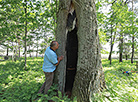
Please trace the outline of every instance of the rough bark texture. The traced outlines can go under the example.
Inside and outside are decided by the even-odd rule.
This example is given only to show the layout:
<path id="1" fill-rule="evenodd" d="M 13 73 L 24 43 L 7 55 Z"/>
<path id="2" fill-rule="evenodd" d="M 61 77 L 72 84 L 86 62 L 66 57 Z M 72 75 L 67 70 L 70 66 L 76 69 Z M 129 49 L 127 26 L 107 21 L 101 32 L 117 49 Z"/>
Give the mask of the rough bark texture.
<path id="1" fill-rule="evenodd" d="M 101 78 L 103 78 L 103 77 L 101 61 L 100 49 L 98 32 L 97 28 L 97 19 L 94 0 L 80 1 L 82 0 L 74 0 L 75 8 L 77 17 L 78 25 L 78 58 L 77 71 L 73 88 L 72 93 L 72 97 L 77 96 L 78 102 L 90 102 L 93 95 L 93 93 L 100 91 L 101 86 L 102 87 L 105 87 L 104 78 L 102 81 Z"/>
<path id="2" fill-rule="evenodd" d="M 56 39 L 60 45 L 58 50 L 57 51 L 58 56 L 59 56 L 63 55 L 64 57 L 64 58 L 60 63 L 57 68 L 56 73 L 55 71 L 54 83 L 58 84 L 59 90 L 63 92 L 64 92 L 65 86 L 65 81 L 66 77 L 65 79 L 66 73 L 66 54 L 65 50 L 66 46 L 66 30 L 67 18 L 69 10 L 70 2 L 71 4 L 70 0 L 60 0 L 59 3 L 59 11 L 57 17 L 57 28 L 56 35 Z"/>
<path id="3" fill-rule="evenodd" d="M 77 0 L 73 0 L 73 4 L 75 5 L 75 8 L 77 20 L 77 26 L 78 30 L 77 34 L 78 38 L 78 55 L 77 70 L 73 87 L 72 92 L 72 97 L 78 96 L 77 97 L 77 101 L 80 102 L 90 102 L 93 95 L 93 93 L 100 91 L 105 87 L 104 74 L 102 69 L 101 58 L 100 49 L 98 32 L 97 27 L 97 19 L 96 15 L 95 4 L 94 0 L 83 0 L 85 1 Z M 55 75 L 54 82 L 58 84 L 60 90 L 64 92 L 65 84 L 66 64 L 66 47 L 67 29 L 66 27 L 67 23 L 67 18 L 69 10 L 70 4 L 71 4 L 71 0 L 60 0 L 58 16 L 57 23 L 57 29 L 56 40 L 59 42 L 60 46 L 57 52 L 59 56 L 62 55 L 64 55 L 64 59 L 62 61 L 59 65 L 55 73 Z"/>

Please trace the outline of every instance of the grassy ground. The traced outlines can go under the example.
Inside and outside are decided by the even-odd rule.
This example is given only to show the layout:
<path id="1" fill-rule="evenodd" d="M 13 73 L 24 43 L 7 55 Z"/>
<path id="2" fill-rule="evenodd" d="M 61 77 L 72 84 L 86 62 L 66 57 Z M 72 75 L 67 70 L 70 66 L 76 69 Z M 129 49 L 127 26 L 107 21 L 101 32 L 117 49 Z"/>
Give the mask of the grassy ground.
<path id="1" fill-rule="evenodd" d="M 109 65 L 109 61 L 107 60 L 102 60 L 102 63 L 105 75 L 105 79 L 107 87 L 107 90 L 106 90 L 102 93 L 96 97 L 97 101 L 102 102 L 138 102 L 138 73 L 133 73 L 129 74 L 129 75 L 125 73 L 126 74 L 121 74 L 125 71 L 135 71 L 136 67 L 136 62 L 133 63 L 135 64 L 131 64 L 130 61 L 125 61 L 124 59 L 123 63 L 118 63 L 118 60 L 114 60 L 112 61 L 112 65 Z"/>
<path id="2" fill-rule="evenodd" d="M 13 62 L 11 60 L 5 61 L 1 61 L 0 64 L 0 102 L 41 102 L 45 100 L 45 102 L 48 102 L 51 98 L 57 102 L 71 102 L 71 100 L 67 98 L 68 97 L 64 95 L 62 96 L 61 92 L 58 92 L 58 97 L 54 95 L 56 95 L 55 89 L 58 87 L 55 85 L 50 89 L 48 95 L 37 94 L 38 91 L 44 81 L 44 75 L 42 69 L 43 58 L 28 58 L 27 63 L 27 71 L 24 70 L 24 59 L 21 58 L 19 61 Z M 123 74 L 121 74 L 125 71 L 128 71 L 135 70 L 135 64 L 137 63 L 132 64 L 128 61 L 124 61 L 124 62 L 119 64 L 117 60 L 113 60 L 112 65 L 109 65 L 109 61 L 107 60 L 102 60 L 103 70 L 104 68 L 105 77 L 107 88 L 105 91 L 95 96 L 95 101 L 102 102 L 138 102 L 138 74 L 134 73 L 130 74 L 131 75 Z M 37 96 L 42 96 L 36 100 L 35 100 Z M 74 102 L 75 102 L 75 97 L 73 101 Z"/>
<path id="3" fill-rule="evenodd" d="M 61 101 L 71 102 L 71 100 L 66 96 L 61 94 L 61 92 L 58 92 L 58 97 L 56 96 L 57 92 L 56 93 L 57 86 L 55 85 L 54 84 L 48 92 L 48 95 L 38 94 L 37 95 L 38 91 L 43 83 L 45 78 L 44 74 L 42 70 L 43 59 L 41 58 L 28 58 L 27 61 L 27 69 L 25 72 L 24 67 L 24 59 L 21 58 L 19 61 L 13 62 L 11 60 L 5 61 L 1 61 L 0 64 L 0 102 L 44 102 L 48 102 L 48 100 L 54 100 L 57 102 L 63 102 Z M 39 95 L 39 99 L 38 97 Z M 74 99 L 75 101 L 75 98 Z"/>

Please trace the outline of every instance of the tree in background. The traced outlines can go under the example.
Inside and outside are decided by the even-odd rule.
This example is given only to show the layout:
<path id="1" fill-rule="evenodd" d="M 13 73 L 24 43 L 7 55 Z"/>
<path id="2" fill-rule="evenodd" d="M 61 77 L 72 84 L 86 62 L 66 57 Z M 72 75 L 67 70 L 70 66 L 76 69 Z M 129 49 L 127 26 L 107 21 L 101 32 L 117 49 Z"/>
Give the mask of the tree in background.
<path id="1" fill-rule="evenodd" d="M 24 51 L 25 56 L 27 57 L 27 54 L 32 53 L 33 49 L 37 51 L 35 52 L 39 52 L 39 47 L 43 40 L 43 43 L 50 43 L 45 39 L 49 39 L 51 35 L 54 37 L 53 34 L 55 34 L 56 18 L 56 2 L 58 6 L 58 4 L 56 0 L 51 2 L 47 0 L 44 0 L 41 2 L 37 0 L 29 1 L 31 0 L 25 0 L 27 1 L 21 0 L 14 0 L 10 1 L 4 0 L 0 2 L 1 14 L 1 18 L 0 20 L 2 21 L 0 24 L 0 44 L 1 46 L 6 48 L 7 50 L 7 56 L 9 55 L 9 51 L 13 50 L 12 45 L 17 48 L 16 49 L 17 54 L 20 58 L 21 51 Z M 37 47 L 34 47 L 35 45 L 33 41 L 36 37 L 37 39 Z M 35 33 L 36 30 L 38 34 L 37 35 L 38 36 L 37 38 Z M 24 46 L 24 49 L 20 49 L 23 48 Z"/>
<path id="2" fill-rule="evenodd" d="M 124 0 L 119 1 L 115 0 L 110 1 L 112 2 L 106 1 L 107 5 L 111 5 L 110 10 L 109 8 L 109 13 L 105 15 L 108 17 L 104 17 L 108 19 L 105 19 L 105 23 L 102 25 L 105 26 L 105 30 L 107 38 L 108 43 L 110 40 L 110 51 L 108 60 L 109 58 L 110 62 L 111 65 L 111 57 L 113 50 L 113 45 L 118 42 L 119 42 L 119 62 L 122 62 L 123 54 L 123 39 L 128 37 L 129 36 L 133 37 L 132 36 L 132 30 L 134 34 L 134 36 L 136 36 L 135 34 L 137 34 L 136 29 L 136 27 L 137 29 L 136 24 L 134 19 L 134 24 L 132 27 L 132 20 L 133 22 L 132 18 L 136 18 L 136 16 L 133 17 L 131 16 L 135 14 L 133 13 L 128 9 L 128 4 L 129 6 L 130 2 L 131 1 L 127 0 L 122 1 Z M 135 45 L 136 41 L 136 39 L 134 42 Z M 130 42 L 132 42 L 131 44 L 133 45 L 133 41 Z"/>

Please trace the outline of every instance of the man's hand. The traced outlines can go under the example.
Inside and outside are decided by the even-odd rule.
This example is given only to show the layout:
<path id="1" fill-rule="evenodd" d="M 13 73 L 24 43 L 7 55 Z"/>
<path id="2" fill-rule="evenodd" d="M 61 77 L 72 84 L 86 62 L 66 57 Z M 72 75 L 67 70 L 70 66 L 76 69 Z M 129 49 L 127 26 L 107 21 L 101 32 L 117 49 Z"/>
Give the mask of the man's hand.
<path id="1" fill-rule="evenodd" d="M 59 57 L 58 58 L 58 63 L 54 66 L 57 66 L 64 57 L 65 56 L 61 56 Z"/>
<path id="2" fill-rule="evenodd" d="M 59 57 L 58 58 L 59 62 L 60 61 L 65 57 L 63 55 Z"/>

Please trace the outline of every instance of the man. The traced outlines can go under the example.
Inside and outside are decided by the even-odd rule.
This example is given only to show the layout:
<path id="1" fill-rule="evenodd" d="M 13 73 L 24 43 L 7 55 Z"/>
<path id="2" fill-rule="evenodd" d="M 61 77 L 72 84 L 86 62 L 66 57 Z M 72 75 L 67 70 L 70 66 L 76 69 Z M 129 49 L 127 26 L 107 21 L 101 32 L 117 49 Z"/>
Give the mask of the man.
<path id="1" fill-rule="evenodd" d="M 45 76 L 45 81 L 41 87 L 38 93 L 43 93 L 44 90 L 44 94 L 47 94 L 48 88 L 49 90 L 53 82 L 54 72 L 56 68 L 56 67 L 60 62 L 63 58 L 63 56 L 57 57 L 56 52 L 55 54 L 55 50 L 57 50 L 59 46 L 58 42 L 56 41 L 52 41 L 50 45 L 51 46 L 47 48 L 45 52 L 44 59 L 43 67 L 42 68 L 44 72 Z"/>

